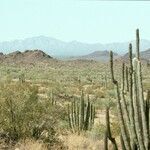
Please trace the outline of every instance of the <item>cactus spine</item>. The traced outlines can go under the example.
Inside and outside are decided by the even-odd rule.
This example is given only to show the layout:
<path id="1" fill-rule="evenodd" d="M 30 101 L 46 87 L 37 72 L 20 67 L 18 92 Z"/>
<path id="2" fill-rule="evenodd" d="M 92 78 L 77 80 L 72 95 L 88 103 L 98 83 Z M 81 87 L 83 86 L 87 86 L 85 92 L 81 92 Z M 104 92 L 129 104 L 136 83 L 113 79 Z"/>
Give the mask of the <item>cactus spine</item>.
<path id="1" fill-rule="evenodd" d="M 149 132 L 149 98 L 147 98 L 148 100 L 144 101 L 144 96 L 142 80 L 142 75 L 140 58 L 139 47 L 140 40 L 139 39 L 139 31 L 137 28 L 136 33 L 136 59 L 135 57 L 132 62 L 132 58 L 132 46 L 133 45 L 129 44 L 129 63 L 130 65 L 128 71 L 129 69 L 129 80 L 127 80 L 127 74 L 128 74 L 126 69 L 126 85 L 130 87 L 128 88 L 127 89 L 127 96 L 126 96 L 125 95 L 125 90 L 124 85 L 125 87 L 124 80 L 125 80 L 124 73 L 124 69 L 125 67 L 123 62 L 122 71 L 122 77 L 121 90 L 119 87 L 119 82 L 115 79 L 114 75 L 113 62 L 113 54 L 114 53 L 110 52 L 110 67 L 111 71 L 112 81 L 116 87 L 118 103 L 118 115 L 120 120 L 121 136 L 121 143 L 123 143 L 122 147 L 123 149 L 132 150 L 136 149 L 143 150 L 149 150 L 150 148 L 150 141 L 149 136 L 150 138 Z M 127 103 L 128 97 L 129 95 L 129 104 L 127 107 Z"/>

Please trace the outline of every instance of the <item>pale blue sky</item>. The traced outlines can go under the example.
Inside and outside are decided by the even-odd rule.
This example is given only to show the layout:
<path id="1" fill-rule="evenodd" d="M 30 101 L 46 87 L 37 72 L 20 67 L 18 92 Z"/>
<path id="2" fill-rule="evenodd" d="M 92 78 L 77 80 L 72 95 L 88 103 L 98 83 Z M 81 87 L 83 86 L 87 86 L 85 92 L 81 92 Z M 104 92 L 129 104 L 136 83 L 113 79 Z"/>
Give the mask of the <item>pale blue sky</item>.
<path id="1" fill-rule="evenodd" d="M 150 2 L 142 1 L 131 1 L 133 2 L 125 1 L 119 1 L 113 2 L 109 1 L 105 2 L 104 1 L 66 0 L 0 0 L 0 41 L 12 40 L 17 39 L 24 39 L 24 38 L 42 35 L 57 38 L 61 40 L 68 41 L 76 40 L 78 41 L 92 43 L 99 42 L 101 43 L 118 42 L 126 41 L 134 39 L 134 35 L 136 27 L 140 28 L 142 38 L 150 40 Z"/>

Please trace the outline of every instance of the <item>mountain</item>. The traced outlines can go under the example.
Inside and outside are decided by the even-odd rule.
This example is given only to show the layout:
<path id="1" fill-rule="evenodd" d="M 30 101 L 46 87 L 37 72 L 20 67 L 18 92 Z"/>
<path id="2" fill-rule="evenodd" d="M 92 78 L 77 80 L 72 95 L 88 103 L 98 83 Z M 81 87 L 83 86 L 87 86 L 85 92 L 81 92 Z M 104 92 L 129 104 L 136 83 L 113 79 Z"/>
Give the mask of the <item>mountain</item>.
<path id="1" fill-rule="evenodd" d="M 47 62 L 52 59 L 52 57 L 48 55 L 41 50 L 27 50 L 23 52 L 17 51 L 7 54 L 0 53 L 0 62 L 2 63 L 17 64 L 31 64 L 41 62 Z"/>
<path id="2" fill-rule="evenodd" d="M 117 53 L 120 54 L 125 54 L 128 50 L 128 45 L 130 42 L 133 43 L 133 49 L 135 49 L 135 41 L 126 42 L 118 43 L 112 43 L 104 44 L 96 43 L 92 44 L 84 43 L 76 41 L 66 42 L 56 39 L 44 36 L 40 36 L 36 37 L 28 38 L 21 40 L 16 40 L 12 41 L 0 42 L 0 48 L 1 52 L 7 53 L 15 51 L 23 51 L 27 49 L 41 49 L 45 51 L 47 53 L 52 56 L 80 56 L 85 55 L 92 52 L 102 50 L 112 50 Z M 141 40 L 141 50 L 145 50 L 149 48 L 150 48 L 150 41 L 146 40 Z"/>
<path id="3" fill-rule="evenodd" d="M 142 61 L 147 62 L 149 60 L 150 62 L 150 49 L 140 52 L 140 57 Z M 128 61 L 129 59 L 129 53 L 126 53 L 126 54 L 118 58 L 118 60 Z M 136 57 L 135 53 L 134 55 L 133 53 L 133 58 Z"/>
<path id="4" fill-rule="evenodd" d="M 83 59 L 86 60 L 84 59 L 88 60 L 92 60 L 105 62 L 109 60 L 110 56 L 110 52 L 106 50 L 104 51 L 95 51 L 89 54 L 81 56 L 76 57 L 72 57 L 69 59 Z M 116 53 L 114 53 L 114 58 L 118 58 L 120 56 Z"/>
<path id="5" fill-rule="evenodd" d="M 142 51 L 140 55 L 141 55 L 141 57 L 145 59 L 150 60 L 150 49 L 149 49 L 145 51 Z"/>

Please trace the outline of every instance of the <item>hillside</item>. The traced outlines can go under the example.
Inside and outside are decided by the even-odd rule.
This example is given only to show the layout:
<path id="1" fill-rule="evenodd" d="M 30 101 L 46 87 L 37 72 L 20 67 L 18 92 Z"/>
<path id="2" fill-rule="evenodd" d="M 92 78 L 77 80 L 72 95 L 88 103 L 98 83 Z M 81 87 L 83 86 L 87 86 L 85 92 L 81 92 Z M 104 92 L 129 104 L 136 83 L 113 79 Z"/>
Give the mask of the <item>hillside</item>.
<path id="1" fill-rule="evenodd" d="M 141 56 L 142 58 L 150 60 L 150 49 L 147 50 L 142 52 L 141 51 Z"/>
<path id="2" fill-rule="evenodd" d="M 17 51 L 7 54 L 0 53 L 0 62 L 3 63 L 7 63 L 14 64 L 21 63 L 19 64 L 23 63 L 27 64 L 41 62 L 48 61 L 52 59 L 52 57 L 48 55 L 41 50 L 27 50 L 23 52 Z"/>
<path id="3" fill-rule="evenodd" d="M 91 53 L 86 55 L 76 57 L 72 57 L 69 59 L 75 59 L 73 60 L 78 59 L 85 60 L 83 59 L 88 60 L 93 60 L 98 61 L 105 62 L 109 60 L 109 51 L 95 51 Z M 114 53 L 114 57 L 117 58 L 120 56 L 116 53 Z"/>
<path id="4" fill-rule="evenodd" d="M 149 49 L 145 51 L 142 51 L 140 55 L 141 59 L 143 62 L 148 62 L 146 61 L 150 60 L 150 49 Z M 126 54 L 118 58 L 118 60 L 128 61 L 129 59 L 129 55 L 127 52 Z M 135 57 L 135 54 L 133 54 L 133 57 Z"/>

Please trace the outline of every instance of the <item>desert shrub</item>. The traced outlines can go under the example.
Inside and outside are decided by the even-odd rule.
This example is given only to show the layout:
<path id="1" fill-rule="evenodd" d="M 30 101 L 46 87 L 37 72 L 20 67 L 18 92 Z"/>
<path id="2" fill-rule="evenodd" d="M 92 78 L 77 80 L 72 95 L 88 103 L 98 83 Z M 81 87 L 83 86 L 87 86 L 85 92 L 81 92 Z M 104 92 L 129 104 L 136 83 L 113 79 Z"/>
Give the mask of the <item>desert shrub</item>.
<path id="1" fill-rule="evenodd" d="M 93 140 L 99 140 L 103 139 L 104 134 L 105 130 L 105 125 L 103 124 L 96 124 L 92 129 L 91 131 L 87 132 L 87 137 Z"/>
<path id="2" fill-rule="evenodd" d="M 120 135 L 120 132 L 119 121 L 115 119 L 116 120 L 111 123 L 111 128 L 112 134 L 115 138 L 116 137 Z"/>
<path id="3" fill-rule="evenodd" d="M 104 93 L 106 92 L 98 89 L 95 91 L 95 96 L 98 98 L 105 98 L 106 94 Z"/>
<path id="4" fill-rule="evenodd" d="M 55 106 L 52 106 L 49 100 L 41 101 L 38 96 L 38 89 L 37 87 L 32 85 L 32 87 L 29 83 L 11 82 L 0 83 L 0 135 L 2 135 L 9 141 L 11 140 L 16 141 L 20 139 L 29 138 L 39 139 L 45 142 L 52 144 L 56 142 L 57 142 L 57 134 L 56 130 L 57 126 L 57 122 L 61 120 L 63 117 L 62 118 L 63 113 L 59 113 L 62 111 L 62 108 Z"/>
<path id="5" fill-rule="evenodd" d="M 117 107 L 116 100 L 117 99 L 109 98 L 95 98 L 94 100 L 94 104 L 96 108 L 96 109 L 101 110 L 105 110 L 106 107 L 110 107 L 111 109 L 111 114 L 112 112 L 115 116 L 116 114 Z"/>
<path id="6" fill-rule="evenodd" d="M 88 94 L 93 94 L 94 92 L 93 91 L 93 87 L 91 86 L 87 86 L 86 90 L 84 91 Z"/>
<path id="7" fill-rule="evenodd" d="M 108 90 L 107 93 L 110 98 L 116 98 L 116 91 L 113 90 L 115 89 L 111 90 Z"/>
<path id="8" fill-rule="evenodd" d="M 92 140 L 88 138 L 83 135 L 82 135 L 70 134 L 72 135 L 68 135 L 64 140 L 64 145 L 66 145 L 66 147 L 70 150 L 96 150 L 103 149 L 103 142 L 102 142 L 99 140 Z"/>
<path id="9" fill-rule="evenodd" d="M 43 143 L 39 141 L 30 140 L 28 139 L 29 140 L 24 140 L 20 141 L 14 146 L 15 148 L 15 150 L 47 150 L 48 149 L 46 145 Z"/>
<path id="10" fill-rule="evenodd" d="M 1 122 L 0 127 L 1 125 L 1 130 L 2 130 L 7 133 L 10 139 L 15 140 L 24 135 L 25 134 L 29 134 L 29 129 L 26 129 L 30 127 L 30 120 L 32 120 L 32 118 L 35 118 L 35 114 L 33 113 L 36 109 L 36 107 L 38 104 L 37 89 L 36 87 L 32 87 L 26 84 L 23 84 L 11 82 L 6 82 L 8 83 L 1 83 L 0 90 L 0 107 L 1 107 L 0 111 L 1 119 L 0 117 Z"/>

